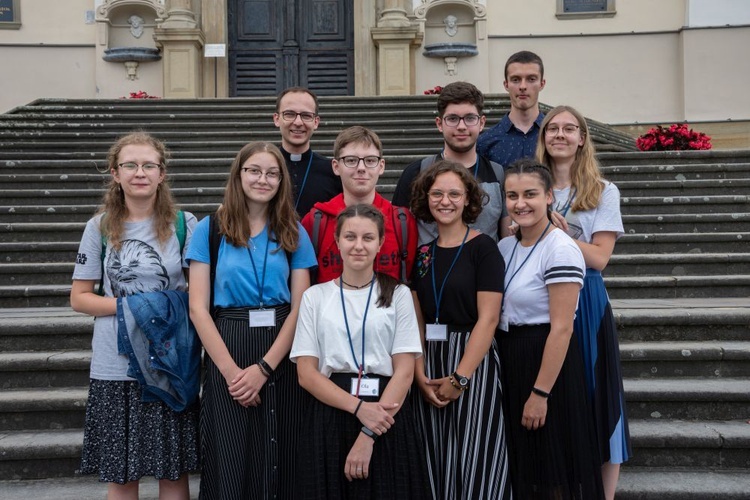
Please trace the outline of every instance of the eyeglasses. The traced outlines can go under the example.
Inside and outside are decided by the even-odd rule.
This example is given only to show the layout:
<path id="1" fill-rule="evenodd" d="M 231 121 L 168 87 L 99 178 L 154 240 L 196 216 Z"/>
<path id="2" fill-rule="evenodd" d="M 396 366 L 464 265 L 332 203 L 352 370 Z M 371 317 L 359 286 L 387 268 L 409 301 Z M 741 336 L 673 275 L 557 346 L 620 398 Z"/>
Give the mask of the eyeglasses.
<path id="1" fill-rule="evenodd" d="M 146 173 L 156 172 L 156 170 L 162 168 L 160 164 L 149 162 L 143 164 L 139 164 L 134 162 L 125 162 L 123 163 L 119 163 L 118 167 L 130 173 L 134 173 L 140 168 Z"/>
<path id="2" fill-rule="evenodd" d="M 567 136 L 573 135 L 581 126 L 571 124 L 567 124 L 561 127 L 553 124 L 554 125 L 548 125 L 545 130 L 546 136 L 557 136 L 561 130 L 563 134 Z"/>
<path id="3" fill-rule="evenodd" d="M 465 194 L 465 192 L 454 190 L 449 191 L 445 192 L 438 190 L 432 190 L 428 192 L 429 199 L 434 202 L 440 202 L 447 195 L 448 199 L 453 202 L 459 202 Z"/>
<path id="4" fill-rule="evenodd" d="M 317 115 L 311 112 L 297 112 L 289 110 L 281 111 L 281 116 L 285 121 L 290 122 L 295 121 L 298 115 L 303 122 L 308 122 L 308 123 L 313 121 Z"/>
<path id="5" fill-rule="evenodd" d="M 467 127 L 476 126 L 480 121 L 480 116 L 476 114 L 468 114 L 463 116 L 459 116 L 454 114 L 443 116 L 442 121 L 448 126 L 453 127 L 457 127 L 462 120 Z"/>
<path id="6" fill-rule="evenodd" d="M 372 155 L 371 156 L 361 157 L 350 155 L 352 156 L 344 156 L 337 158 L 348 168 L 357 168 L 361 160 L 363 162 L 366 168 L 372 169 L 378 167 L 380 163 L 381 157 Z"/>
<path id="7" fill-rule="evenodd" d="M 281 172 L 278 170 L 273 170 L 263 171 L 257 168 L 251 167 L 243 167 L 241 170 L 247 174 L 250 178 L 258 180 L 264 175 L 269 183 L 275 183 L 280 181 L 281 177 Z"/>

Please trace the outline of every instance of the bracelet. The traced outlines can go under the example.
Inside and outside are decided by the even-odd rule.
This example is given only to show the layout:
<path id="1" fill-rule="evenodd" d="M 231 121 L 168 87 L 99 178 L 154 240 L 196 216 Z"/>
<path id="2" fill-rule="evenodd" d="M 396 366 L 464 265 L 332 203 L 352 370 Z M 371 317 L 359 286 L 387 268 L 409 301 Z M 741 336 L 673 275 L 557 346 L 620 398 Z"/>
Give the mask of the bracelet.
<path id="1" fill-rule="evenodd" d="M 372 430 L 365 426 L 362 426 L 361 431 L 363 433 L 367 436 L 371 438 L 375 441 L 377 440 L 377 436 Z"/>
<path id="2" fill-rule="evenodd" d="M 258 366 L 261 373 L 263 375 L 267 378 L 270 378 L 270 374 L 268 373 L 260 363 L 256 363 L 257 367 Z"/>
<path id="3" fill-rule="evenodd" d="M 363 400 L 359 400 L 359 401 L 352 415 L 356 417 L 358 412 L 360 408 L 363 403 Z"/>
<path id="4" fill-rule="evenodd" d="M 550 394 L 551 393 L 542 390 L 536 387 L 533 387 L 531 391 L 532 393 L 537 395 L 545 399 L 549 398 Z"/>
<path id="5" fill-rule="evenodd" d="M 274 373 L 274 369 L 262 358 L 260 358 L 257 363 L 261 370 L 261 371 L 265 376 L 270 378 L 273 374 Z"/>
<path id="6" fill-rule="evenodd" d="M 453 376 L 451 374 L 449 377 L 449 381 L 453 387 L 460 391 L 462 391 L 462 389 L 456 382 Z"/>

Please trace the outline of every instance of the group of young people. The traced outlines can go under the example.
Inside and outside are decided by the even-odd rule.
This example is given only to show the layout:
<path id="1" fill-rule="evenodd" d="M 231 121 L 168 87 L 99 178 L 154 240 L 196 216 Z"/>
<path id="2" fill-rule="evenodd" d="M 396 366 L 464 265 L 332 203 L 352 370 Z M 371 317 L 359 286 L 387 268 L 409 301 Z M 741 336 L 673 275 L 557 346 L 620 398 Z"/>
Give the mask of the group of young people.
<path id="1" fill-rule="evenodd" d="M 281 132 L 281 149 L 264 141 L 243 146 L 232 163 L 223 200 L 216 213 L 201 220 L 177 209 L 168 189 L 166 147 L 141 131 L 119 139 L 108 152 L 111 181 L 99 212 L 86 226 L 74 270 L 71 306 L 96 317 L 81 471 L 108 483 L 109 498 L 137 498 L 140 477 L 157 477 L 162 499 L 189 499 L 188 473 L 201 470 L 201 499 L 289 498 L 586 499 L 613 498 L 620 464 L 630 456 L 616 329 L 601 274 L 622 231 L 617 187 L 601 178 L 586 120 L 573 108 L 561 106 L 542 116 L 536 99 L 544 84 L 542 59 L 526 51 L 512 55 L 505 66 L 505 85 L 512 102 L 510 115 L 484 134 L 483 96 L 473 85 L 460 81 L 445 87 L 438 99 L 437 127 L 445 139 L 442 151 L 406 167 L 391 202 L 375 191 L 385 166 L 380 138 L 366 127 L 351 127 L 338 134 L 330 162 L 310 149 L 310 138 L 320 123 L 316 96 L 304 88 L 287 89 L 278 96 L 274 122 Z M 204 351 L 200 399 L 194 368 L 201 356 L 190 338 L 199 338 Z"/>

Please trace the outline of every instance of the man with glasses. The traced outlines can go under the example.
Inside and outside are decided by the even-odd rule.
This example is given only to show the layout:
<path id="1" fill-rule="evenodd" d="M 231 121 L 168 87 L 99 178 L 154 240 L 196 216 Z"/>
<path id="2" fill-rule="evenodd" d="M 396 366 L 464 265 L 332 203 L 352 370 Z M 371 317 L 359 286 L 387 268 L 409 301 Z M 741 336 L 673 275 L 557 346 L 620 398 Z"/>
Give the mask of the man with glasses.
<path id="1" fill-rule="evenodd" d="M 341 180 L 333 172 L 330 160 L 312 151 L 310 144 L 312 135 L 319 125 L 318 104 L 317 96 L 311 91 L 302 87 L 291 87 L 281 92 L 277 97 L 276 110 L 273 117 L 275 126 L 280 129 L 282 139 L 280 148 L 291 176 L 294 189 L 294 200 L 295 208 L 300 217 L 304 216 L 316 202 L 327 200 L 342 192 Z"/>
<path id="2" fill-rule="evenodd" d="M 502 236 L 507 235 L 510 222 L 505 209 L 503 184 L 504 180 L 503 168 L 478 154 L 476 148 L 477 139 L 485 124 L 485 117 L 482 113 L 483 105 L 483 94 L 473 85 L 466 82 L 454 82 L 443 88 L 437 100 L 438 116 L 436 120 L 437 129 L 443 134 L 444 144 L 441 153 L 418 160 L 406 167 L 399 180 L 392 199 L 393 204 L 399 206 L 409 206 L 412 192 L 412 183 L 419 173 L 441 158 L 453 160 L 464 165 L 472 173 L 488 196 L 487 202 L 472 227 L 490 236 L 496 241 Z M 437 236 L 437 229 L 434 222 L 428 223 L 418 221 L 420 245 L 434 240 Z"/>
<path id="3" fill-rule="evenodd" d="M 417 234 L 416 220 L 407 209 L 396 207 L 376 192 L 377 181 L 385 169 L 381 141 L 373 131 L 361 126 L 355 126 L 343 130 L 337 137 L 334 144 L 333 172 L 342 179 L 343 193 L 325 202 L 317 202 L 301 222 L 310 236 L 318 261 L 317 282 L 322 283 L 339 277 L 343 268 L 341 256 L 334 237 L 337 215 L 348 206 L 359 204 L 372 204 L 383 213 L 385 225 L 384 241 L 375 261 L 375 271 L 386 273 L 401 281 L 405 281 L 411 274 L 416 252 Z"/>
<path id="4" fill-rule="evenodd" d="M 539 94 L 545 86 L 543 61 L 539 56 L 529 51 L 520 51 L 510 56 L 505 65 L 504 74 L 504 86 L 509 95 L 511 104 L 510 112 L 504 116 L 500 122 L 483 133 L 478 140 L 477 149 L 480 154 L 502 165 L 507 169 L 509 165 L 521 158 L 534 158 L 539 131 L 544 117 L 539 108 Z"/>

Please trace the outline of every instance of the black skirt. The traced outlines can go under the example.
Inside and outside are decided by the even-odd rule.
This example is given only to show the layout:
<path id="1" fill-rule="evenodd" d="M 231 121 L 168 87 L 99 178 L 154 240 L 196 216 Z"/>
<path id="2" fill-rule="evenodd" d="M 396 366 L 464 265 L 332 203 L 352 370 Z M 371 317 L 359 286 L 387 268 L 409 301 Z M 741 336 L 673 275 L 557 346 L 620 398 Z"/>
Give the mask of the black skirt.
<path id="1" fill-rule="evenodd" d="M 408 396 L 395 417 L 395 424 L 383 435 L 379 436 L 374 445 L 367 479 L 355 479 L 349 483 L 344 474 L 346 459 L 362 428 L 361 422 L 351 414 L 320 402 L 308 394 L 302 434 L 300 440 L 296 498 L 325 500 L 354 499 L 362 500 L 399 499 L 430 499 L 430 492 L 426 477 L 426 466 L 422 443 L 416 428 L 414 414 Z M 333 374 L 331 380 L 348 392 L 351 379 L 357 374 Z M 381 393 L 391 378 L 379 376 Z M 361 396 L 362 401 L 370 402 L 376 401 L 380 398 Z"/>
<path id="2" fill-rule="evenodd" d="M 592 414 L 588 400 L 581 357 L 575 335 L 572 336 L 564 363 L 550 394 L 545 425 L 538 430 L 528 430 L 522 426 L 523 408 L 530 395 L 538 374 L 550 326 L 546 325 L 511 326 L 509 332 L 498 331 L 503 372 L 503 406 L 507 433 L 511 475 L 515 497 L 523 499 L 576 500 L 597 500 L 603 497 L 599 455 Z"/>

